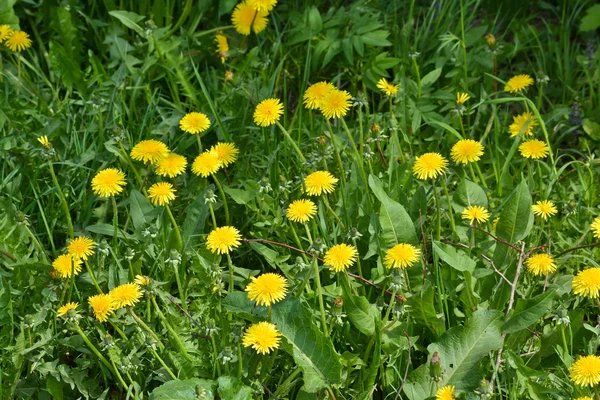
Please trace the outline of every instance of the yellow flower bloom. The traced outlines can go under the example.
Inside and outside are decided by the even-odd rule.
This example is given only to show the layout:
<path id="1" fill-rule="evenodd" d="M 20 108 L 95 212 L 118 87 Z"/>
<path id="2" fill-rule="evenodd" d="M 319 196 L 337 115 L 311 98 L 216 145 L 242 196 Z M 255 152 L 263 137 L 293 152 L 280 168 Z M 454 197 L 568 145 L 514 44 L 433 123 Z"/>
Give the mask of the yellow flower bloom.
<path id="1" fill-rule="evenodd" d="M 226 58 L 228 57 L 229 47 L 227 37 L 220 32 L 215 36 L 215 40 L 217 44 L 217 52 L 219 55 L 221 59 L 222 63 L 224 63 Z"/>
<path id="2" fill-rule="evenodd" d="M 232 23 L 238 33 L 248 36 L 252 28 L 256 34 L 260 33 L 266 28 L 268 21 L 268 12 L 262 11 L 257 11 L 244 1 L 236 6 L 232 14 Z"/>
<path id="3" fill-rule="evenodd" d="M 42 136 L 37 138 L 37 140 L 44 148 L 49 149 L 51 148 L 51 145 L 46 135 L 44 135 Z"/>
<path id="4" fill-rule="evenodd" d="M 176 190 L 174 189 L 172 184 L 167 182 L 159 182 L 152 185 L 148 190 L 148 197 L 154 206 L 158 205 L 162 206 L 167 205 L 176 198 L 175 194 Z"/>
<path id="5" fill-rule="evenodd" d="M 114 313 L 114 303 L 112 298 L 110 294 L 97 294 L 99 295 L 92 296 L 88 298 L 88 302 L 91 307 L 96 318 L 99 322 L 103 322 L 107 321 L 110 315 Z"/>
<path id="6" fill-rule="evenodd" d="M 343 272 L 355 262 L 358 256 L 358 252 L 355 246 L 344 244 L 333 245 L 325 254 L 324 259 L 324 264 L 330 267 L 336 272 Z"/>
<path id="7" fill-rule="evenodd" d="M 247 0 L 248 5 L 250 5 L 255 11 L 269 12 L 274 8 L 277 3 L 277 0 Z"/>
<path id="8" fill-rule="evenodd" d="M 544 142 L 536 139 L 531 139 L 520 144 L 519 148 L 520 152 L 523 157 L 535 159 L 544 158 L 549 154 L 550 149 L 548 145 Z"/>
<path id="9" fill-rule="evenodd" d="M 226 226 L 222 227 L 218 227 L 209 233 L 206 244 L 208 249 L 213 253 L 224 254 L 231 252 L 233 248 L 236 248 L 240 246 L 242 237 L 237 229 L 231 226 Z"/>
<path id="10" fill-rule="evenodd" d="M 324 193 L 328 194 L 333 192 L 335 188 L 335 184 L 339 181 L 332 174 L 327 171 L 317 171 L 305 177 L 304 183 L 306 190 L 307 194 L 311 196 L 318 196 Z"/>
<path id="11" fill-rule="evenodd" d="M 496 43 L 496 39 L 494 35 L 490 33 L 486 35 L 485 36 L 486 40 L 489 46 L 494 46 Z"/>
<path id="12" fill-rule="evenodd" d="M 251 282 L 246 286 L 245 291 L 248 292 L 248 298 L 253 301 L 256 301 L 256 305 L 269 306 L 283 300 L 286 296 L 288 284 L 286 278 L 278 274 L 272 273 L 266 273 L 256 277 L 251 277 Z"/>
<path id="13" fill-rule="evenodd" d="M 253 117 L 255 124 L 262 127 L 266 127 L 275 124 L 283 113 L 283 106 L 278 98 L 270 98 L 262 101 L 256 106 Z"/>
<path id="14" fill-rule="evenodd" d="M 576 385 L 593 387 L 600 383 L 600 357 L 593 355 L 586 356 L 582 356 L 570 366 L 570 378 Z"/>
<path id="15" fill-rule="evenodd" d="M 88 257 L 94 254 L 94 247 L 96 246 L 95 242 L 91 239 L 84 236 L 79 236 L 81 237 L 74 238 L 69 244 L 67 248 L 67 252 L 75 259 L 87 260 Z"/>
<path id="16" fill-rule="evenodd" d="M 147 276 L 141 275 L 136 275 L 134 281 L 134 283 L 141 287 L 143 287 L 148 286 L 151 282 L 151 278 Z"/>
<path id="17" fill-rule="evenodd" d="M 160 176 L 173 178 L 185 172 L 188 163 L 185 157 L 175 153 L 169 153 L 166 157 L 160 160 L 156 164 L 156 173 Z"/>
<path id="18" fill-rule="evenodd" d="M 144 140 L 135 145 L 132 149 L 130 153 L 131 157 L 135 160 L 139 161 L 143 161 L 144 163 L 153 164 L 158 161 L 164 158 L 169 155 L 169 150 L 167 146 L 162 142 L 155 140 Z"/>
<path id="19" fill-rule="evenodd" d="M 523 135 L 527 135 L 532 136 L 534 127 L 538 126 L 538 123 L 535 118 L 533 114 L 529 112 L 525 112 L 513 118 L 513 123 L 509 127 L 509 131 L 512 137 L 516 137 L 523 131 Z"/>
<path id="20" fill-rule="evenodd" d="M 484 207 L 480 206 L 467 206 L 462 212 L 462 219 L 467 220 L 472 225 L 474 221 L 479 223 L 483 223 L 488 220 L 490 215 L 488 211 Z"/>
<path id="21" fill-rule="evenodd" d="M 435 396 L 436 400 L 454 400 L 455 398 L 454 392 L 455 388 L 454 386 L 444 386 L 437 391 Z"/>
<path id="22" fill-rule="evenodd" d="M 582 396 L 584 397 L 579 397 L 574 400 L 595 400 L 592 397 L 588 396 Z"/>
<path id="23" fill-rule="evenodd" d="M 328 92 L 322 99 L 320 103 L 320 109 L 325 118 L 329 119 L 334 118 L 338 118 L 342 117 L 346 115 L 351 104 L 350 101 L 352 97 L 347 91 L 333 89 Z"/>
<path id="24" fill-rule="evenodd" d="M 593 233 L 593 236 L 597 238 L 600 238 L 600 217 L 596 217 L 591 224 L 590 227 Z"/>
<path id="25" fill-rule="evenodd" d="M 223 143 L 219 142 L 210 149 L 217 153 L 219 161 L 224 165 L 222 166 L 227 166 L 231 164 L 236 161 L 239 151 L 236 146 L 232 143 Z"/>
<path id="26" fill-rule="evenodd" d="M 381 78 L 377 83 L 377 88 L 378 88 L 384 93 L 388 96 L 392 96 L 397 94 L 399 89 L 399 85 L 394 85 L 388 82 L 385 78 Z"/>
<path id="27" fill-rule="evenodd" d="M 109 293 L 113 301 L 113 306 L 115 310 L 123 307 L 130 306 L 134 306 L 138 302 L 142 295 L 140 288 L 137 284 L 133 283 L 127 283 L 116 287 L 112 289 Z"/>
<path id="28" fill-rule="evenodd" d="M 229 82 L 233 81 L 234 75 L 233 71 L 229 70 L 226 70 L 224 76 L 225 82 Z"/>
<path id="29" fill-rule="evenodd" d="M 483 155 L 484 147 L 480 142 L 473 140 L 469 139 L 461 140 L 454 145 L 451 150 L 451 156 L 454 161 L 459 164 L 466 164 L 480 160 L 480 157 Z"/>
<path id="30" fill-rule="evenodd" d="M 492 229 L 495 233 L 497 226 L 497 225 L 500 219 L 501 218 L 497 217 L 493 220 L 493 225 Z"/>
<path id="31" fill-rule="evenodd" d="M 411 266 L 418 261 L 421 253 L 419 249 L 412 245 L 406 243 L 402 243 L 396 245 L 387 251 L 384 259 L 384 263 L 387 268 L 398 268 L 405 269 Z"/>
<path id="32" fill-rule="evenodd" d="M 504 90 L 509 92 L 514 93 L 522 91 L 534 83 L 533 79 L 529 75 L 523 74 L 510 78 L 504 88 Z"/>
<path id="33" fill-rule="evenodd" d="M 113 168 L 107 168 L 97 173 L 95 177 L 93 178 L 91 183 L 93 192 L 101 197 L 110 197 L 122 192 L 123 188 L 126 184 L 125 179 L 125 174 L 117 169 Z"/>
<path id="34" fill-rule="evenodd" d="M 456 95 L 456 103 L 459 104 L 463 104 L 470 99 L 470 95 L 467 93 L 458 92 Z"/>
<path id="35" fill-rule="evenodd" d="M 256 350 L 260 354 L 267 354 L 279 347 L 280 337 L 281 335 L 274 324 L 263 321 L 252 325 L 245 331 L 242 340 L 242 344 L 246 347 L 251 347 Z"/>
<path id="36" fill-rule="evenodd" d="M 572 287 L 574 294 L 581 296 L 593 298 L 598 298 L 600 294 L 600 268 L 588 268 L 588 269 L 581 271 L 573 278 L 572 283 Z"/>
<path id="37" fill-rule="evenodd" d="M 529 271 L 534 275 L 538 276 L 547 275 L 556 271 L 557 267 L 553 258 L 553 257 L 545 253 L 541 253 L 529 257 L 526 261 L 526 266 Z"/>
<path id="38" fill-rule="evenodd" d="M 197 175 L 202 177 L 206 177 L 217 172 L 221 168 L 222 164 L 217 153 L 213 151 L 206 151 L 197 156 L 192 165 L 192 172 Z"/>
<path id="39" fill-rule="evenodd" d="M 71 303 L 67 303 L 59 308 L 57 311 L 57 316 L 60 317 L 65 315 L 71 310 L 75 310 L 79 305 L 79 303 L 75 302 L 69 302 Z"/>
<path id="40" fill-rule="evenodd" d="M 63 278 L 70 278 L 74 274 L 76 277 L 81 271 L 81 259 L 76 259 L 69 254 L 64 254 L 59 256 L 53 261 L 52 265 L 55 271 Z"/>
<path id="41" fill-rule="evenodd" d="M 31 47 L 32 42 L 29 38 L 29 36 L 26 32 L 20 31 L 14 31 L 8 37 L 5 41 L 5 44 L 11 51 L 16 52 L 14 51 L 20 52 Z"/>
<path id="42" fill-rule="evenodd" d="M 286 214 L 289 219 L 294 222 L 305 223 L 309 221 L 317 212 L 317 208 L 315 204 L 311 200 L 305 199 L 296 200 L 291 203 L 288 208 Z"/>
<path id="43" fill-rule="evenodd" d="M 192 134 L 196 134 L 201 133 L 205 131 L 210 127 L 211 123 L 209 119 L 206 114 L 199 112 L 190 112 L 182 117 L 180 121 L 180 129 L 188 133 Z"/>
<path id="44" fill-rule="evenodd" d="M 310 85 L 306 90 L 303 97 L 304 104 L 307 109 L 316 109 L 320 108 L 322 99 L 332 90 L 335 90 L 335 86 L 328 82 L 323 81 Z"/>
<path id="45" fill-rule="evenodd" d="M 5 40 L 11 35 L 13 31 L 10 27 L 9 25 L 0 25 L 0 43 L 1 43 Z"/>
<path id="46" fill-rule="evenodd" d="M 431 153 L 426 153 L 421 156 L 416 157 L 413 167 L 413 174 L 420 180 L 434 179 L 445 172 L 447 168 L 448 162 L 445 158 L 438 153 L 433 152 Z"/>
<path id="47" fill-rule="evenodd" d="M 552 201 L 545 200 L 543 201 L 539 201 L 531 207 L 534 214 L 541 217 L 546 221 L 549 217 L 554 215 L 557 213 L 557 209 Z"/>

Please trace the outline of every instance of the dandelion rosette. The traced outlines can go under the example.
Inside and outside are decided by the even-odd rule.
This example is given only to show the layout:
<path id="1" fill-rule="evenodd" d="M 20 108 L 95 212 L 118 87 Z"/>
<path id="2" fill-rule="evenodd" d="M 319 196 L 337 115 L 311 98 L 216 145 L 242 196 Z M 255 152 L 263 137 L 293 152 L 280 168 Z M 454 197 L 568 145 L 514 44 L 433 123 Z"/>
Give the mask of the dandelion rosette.
<path id="1" fill-rule="evenodd" d="M 122 192 L 123 188 L 126 184 L 125 179 L 125 174 L 119 170 L 114 168 L 109 168 L 99 171 L 91 182 L 93 192 L 101 197 L 111 197 Z"/>
<path id="2" fill-rule="evenodd" d="M 433 152 L 429 153 L 426 153 L 421 156 L 416 157 L 413 167 L 413 173 L 417 178 L 421 180 L 434 179 L 443 174 L 447 169 L 448 161 L 441 155 L 438 153 Z"/>
<path id="3" fill-rule="evenodd" d="M 305 178 L 304 183 L 306 189 L 306 193 L 311 196 L 319 196 L 324 193 L 327 194 L 332 193 L 335 189 L 335 184 L 339 181 L 332 174 L 327 171 L 317 171 L 312 173 Z"/>
<path id="4" fill-rule="evenodd" d="M 589 297 L 595 299 L 599 297 L 600 291 L 600 268 L 588 268 L 588 269 L 581 271 L 573 278 L 572 283 L 572 287 L 574 294 L 585 297 Z"/>
<path id="5" fill-rule="evenodd" d="M 571 379 L 576 385 L 593 387 L 600 383 L 600 357 L 593 355 L 589 355 L 587 356 L 583 356 L 578 359 L 571 366 L 569 370 L 570 374 L 569 375 Z"/>
<path id="6" fill-rule="evenodd" d="M 419 249 L 412 245 L 405 243 L 401 243 L 396 245 L 387 251 L 385 256 L 384 261 L 385 266 L 389 269 L 393 268 L 396 269 L 405 269 L 415 264 L 419 259 L 421 252 Z"/>
<path id="7" fill-rule="evenodd" d="M 451 150 L 451 156 L 454 161 L 458 164 L 467 164 L 473 162 L 479 161 L 484 152 L 484 146 L 480 142 L 473 140 L 469 139 L 461 140 L 454 145 Z"/>
<path id="8" fill-rule="evenodd" d="M 242 237 L 238 230 L 234 227 L 230 226 L 225 226 L 223 227 L 219 227 L 210 232 L 207 238 L 206 244 L 208 249 L 213 253 L 224 254 L 230 253 L 235 248 L 240 246 Z"/>
<path id="9" fill-rule="evenodd" d="M 190 112 L 182 117 L 179 124 L 180 127 L 183 131 L 194 135 L 205 131 L 209 128 L 211 124 L 210 120 L 206 114 L 199 112 Z"/>
<path id="10" fill-rule="evenodd" d="M 280 337 L 281 335 L 274 324 L 264 321 L 252 325 L 245 331 L 242 340 L 243 347 L 251 347 L 260 354 L 267 354 L 279 347 Z"/>
<path id="11" fill-rule="evenodd" d="M 257 305 L 270 306 L 284 299 L 286 295 L 288 284 L 286 278 L 278 274 L 272 273 L 266 273 L 256 277 L 250 277 L 251 282 L 247 285 L 245 289 L 248 294 L 249 299 L 256 302 Z"/>
<path id="12" fill-rule="evenodd" d="M 134 160 L 141 161 L 147 164 L 153 164 L 160 160 L 164 158 L 169 154 L 169 150 L 167 146 L 162 142 L 156 140 L 150 139 L 152 140 L 145 140 L 138 143 L 131 149 L 130 155 Z"/>
<path id="13" fill-rule="evenodd" d="M 330 267 L 336 272 L 342 272 L 355 263 L 358 255 L 358 252 L 355 246 L 346 244 L 340 244 L 332 246 L 325 254 L 324 259 L 324 264 Z"/>
<path id="14" fill-rule="evenodd" d="M 152 185 L 148 190 L 148 197 L 154 206 L 158 205 L 163 206 L 167 205 L 171 202 L 176 198 L 176 191 L 171 183 L 165 182 L 159 182 Z"/>
<path id="15" fill-rule="evenodd" d="M 529 257 L 526 261 L 526 267 L 532 274 L 536 276 L 540 276 L 547 275 L 556 271 L 557 267 L 554 258 L 548 254 L 544 253 L 540 253 Z"/>
<path id="16" fill-rule="evenodd" d="M 169 153 L 166 157 L 160 160 L 156 164 L 156 173 L 160 176 L 173 178 L 182 174 L 185 172 L 187 165 L 187 160 L 184 156 L 174 153 Z"/>
<path id="17" fill-rule="evenodd" d="M 232 14 L 232 23 L 238 33 L 246 36 L 250 35 L 251 29 L 257 34 L 261 32 L 266 28 L 268 21 L 268 13 L 264 11 L 257 11 L 245 1 L 236 6 Z"/>
<path id="18" fill-rule="evenodd" d="M 88 298 L 88 302 L 91 307 L 94 314 L 96 318 L 99 322 L 103 322 L 107 321 L 110 316 L 114 313 L 114 303 L 112 298 L 110 294 L 97 294 L 99 295 L 92 296 Z"/>
<path id="19" fill-rule="evenodd" d="M 115 309 L 119 309 L 128 306 L 134 306 L 138 302 L 142 295 L 140 288 L 137 284 L 133 283 L 127 283 L 118 286 L 114 288 L 110 291 L 110 295 L 113 301 L 113 305 Z"/>
<path id="20" fill-rule="evenodd" d="M 306 199 L 302 199 L 293 201 L 288 207 L 286 212 L 286 216 L 293 222 L 306 223 L 316 214 L 317 210 L 315 203 L 310 200 Z"/>
<path id="21" fill-rule="evenodd" d="M 538 201 L 536 204 L 532 205 L 532 212 L 537 216 L 541 217 L 546 221 L 550 217 L 557 213 L 557 209 L 552 201 L 546 200 Z"/>
<path id="22" fill-rule="evenodd" d="M 310 85 L 306 90 L 303 97 L 304 104 L 307 109 L 319 109 L 321 105 L 323 99 L 331 90 L 335 90 L 335 86 L 328 82 L 323 81 Z"/>
<path id="23" fill-rule="evenodd" d="M 256 106 L 253 117 L 255 124 L 262 127 L 266 127 L 275 124 L 283 113 L 283 106 L 280 100 L 276 98 L 270 98 L 262 101 Z"/>
<path id="24" fill-rule="evenodd" d="M 490 215 L 488 211 L 484 207 L 480 206 L 468 206 L 463 210 L 461 215 L 463 219 L 469 221 L 470 224 L 473 224 L 475 222 L 479 223 L 483 223 L 488 220 Z"/>

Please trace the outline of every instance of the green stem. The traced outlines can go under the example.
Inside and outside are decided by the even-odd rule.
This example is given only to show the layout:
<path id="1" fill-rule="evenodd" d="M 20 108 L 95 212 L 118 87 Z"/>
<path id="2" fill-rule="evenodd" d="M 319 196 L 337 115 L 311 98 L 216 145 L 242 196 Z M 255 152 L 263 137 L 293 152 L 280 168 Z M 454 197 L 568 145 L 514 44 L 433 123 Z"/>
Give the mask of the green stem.
<path id="1" fill-rule="evenodd" d="M 175 330 L 171 326 L 157 304 L 154 296 L 152 295 L 151 300 L 159 317 L 169 332 L 176 343 L 180 351 L 187 359 L 191 361 L 191 359 L 181 339 Z"/>
<path id="2" fill-rule="evenodd" d="M 321 321 L 323 331 L 326 336 L 329 336 L 329 333 L 326 320 L 325 308 L 324 307 L 323 296 L 321 284 L 317 257 L 315 256 L 313 259 L 313 267 L 315 274 L 315 280 L 317 288 L 317 292 L 318 296 Z"/>
<path id="3" fill-rule="evenodd" d="M 478 164 L 476 163 L 475 162 L 475 167 L 477 171 L 479 177 L 482 185 L 487 189 L 488 187 L 484 178 L 481 170 Z"/>
<path id="4" fill-rule="evenodd" d="M 357 158 L 357 162 L 359 169 L 361 175 L 366 189 L 368 186 L 368 180 L 365 172 L 364 165 L 362 157 L 357 148 L 355 144 L 351 133 L 343 117 L 338 118 L 341 122 L 348 138 L 355 153 Z M 371 191 L 366 191 L 369 193 Z M 369 197 L 370 200 L 370 194 Z"/>
<path id="5" fill-rule="evenodd" d="M 326 207 L 330 212 L 339 224 L 343 230 L 344 228 L 345 230 L 345 226 L 343 223 L 331 207 L 330 205 L 326 194 L 325 193 L 322 197 L 323 200 Z"/>
<path id="6" fill-rule="evenodd" d="M 342 162 L 340 154 L 335 138 L 332 127 L 329 121 L 330 120 L 326 118 L 325 120 L 327 125 L 330 132 L 330 139 L 331 139 L 339 169 L 340 169 L 340 176 L 342 184 L 342 192 L 344 192 L 344 189 L 346 184 L 345 171 Z"/>
<path id="7" fill-rule="evenodd" d="M 183 244 L 180 230 L 176 221 L 169 206 L 165 204 L 165 207 L 173 225 L 173 227 L 175 231 L 177 243 L 177 248 L 180 252 L 183 248 Z"/>
<path id="8" fill-rule="evenodd" d="M 441 219 L 440 206 L 439 197 L 436 189 L 435 182 L 432 182 L 432 185 L 434 196 L 436 207 L 437 224 L 436 231 L 436 240 L 440 241 L 441 235 Z"/>
<path id="9" fill-rule="evenodd" d="M 213 174 L 212 176 L 221 196 L 223 202 L 226 221 L 227 226 L 228 225 L 230 224 L 229 211 L 225 193 L 217 177 Z"/>
<path id="10" fill-rule="evenodd" d="M 445 196 L 446 196 L 448 207 L 448 211 L 452 229 L 453 234 L 457 233 L 456 232 L 454 219 L 452 206 L 451 205 L 451 201 L 448 190 L 446 182 L 444 178 L 444 177 L 441 178 L 442 182 Z"/>
<path id="11" fill-rule="evenodd" d="M 306 160 L 304 156 L 294 140 L 291 137 L 285 128 L 277 121 L 276 122 L 277 126 L 281 129 L 286 139 L 291 145 L 300 158 L 303 164 L 304 162 L 305 164 Z"/>
<path id="12" fill-rule="evenodd" d="M 211 335 L 211 339 L 213 350 L 214 359 L 213 374 L 213 379 L 214 379 L 219 376 L 221 376 L 221 372 L 218 357 L 218 352 L 215 341 L 214 336 Z"/>
<path id="13" fill-rule="evenodd" d="M 92 269 L 90 265 L 85 261 L 84 262 L 84 263 L 87 269 L 91 279 L 93 283 L 99 294 L 101 294 L 103 293 L 101 289 L 98 284 Z"/>
<path id="14" fill-rule="evenodd" d="M 68 205 L 65 197 L 60 185 L 59 185 L 53 166 L 52 162 L 48 162 L 50 172 L 52 177 L 53 183 L 56 188 L 64 212 L 67 220 L 68 229 L 70 238 L 73 239 L 74 237 L 74 230 L 72 221 Z"/>
<path id="15" fill-rule="evenodd" d="M 132 307 L 128 307 L 128 309 L 130 313 L 136 322 L 149 334 L 158 344 L 162 351 L 164 348 L 164 346 L 157 335 L 144 321 L 140 319 L 134 311 Z"/>
<path id="16" fill-rule="evenodd" d="M 228 293 L 232 293 L 234 288 L 234 283 L 233 264 L 230 256 L 228 252 L 226 255 L 227 256 L 229 275 L 229 284 Z"/>
<path id="17" fill-rule="evenodd" d="M 201 136 L 200 138 L 201 134 L 199 132 L 196 136 L 199 149 L 199 151 L 201 154 L 203 150 L 202 149 Z"/>
<path id="18" fill-rule="evenodd" d="M 143 183 L 143 178 L 142 180 L 141 176 L 132 162 L 130 157 L 125 150 L 123 146 L 122 142 L 119 142 L 120 148 L 126 161 L 134 173 L 134 175 L 140 186 L 141 187 Z"/>
<path id="19" fill-rule="evenodd" d="M 394 290 L 387 309 L 384 317 L 383 322 L 384 324 L 388 322 L 389 316 L 394 305 L 395 305 L 396 297 L 397 290 Z"/>
<path id="20" fill-rule="evenodd" d="M 213 229 L 216 229 L 217 227 L 216 219 L 215 216 L 213 207 L 211 202 L 209 202 L 209 209 L 211 216 L 211 217 L 213 224 Z"/>
<path id="21" fill-rule="evenodd" d="M 112 205 L 113 209 L 113 247 L 116 253 L 119 254 L 118 243 L 118 212 L 116 200 L 114 196 L 111 196 Z"/>
<path id="22" fill-rule="evenodd" d="M 186 311 L 187 311 L 187 303 L 184 290 L 181 281 L 179 273 L 179 267 L 177 263 L 173 263 L 173 268 L 176 280 L 176 282 L 180 299 L 182 304 L 182 308 Z"/>

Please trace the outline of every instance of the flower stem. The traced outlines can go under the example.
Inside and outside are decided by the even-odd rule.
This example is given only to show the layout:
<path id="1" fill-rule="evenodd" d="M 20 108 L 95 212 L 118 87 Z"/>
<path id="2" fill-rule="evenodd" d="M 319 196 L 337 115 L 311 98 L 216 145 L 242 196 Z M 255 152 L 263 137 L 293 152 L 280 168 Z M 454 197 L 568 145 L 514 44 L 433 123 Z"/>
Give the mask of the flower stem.
<path id="1" fill-rule="evenodd" d="M 340 120 L 343 126 L 347 136 L 356 155 L 358 167 L 364 183 L 366 189 L 368 186 L 368 182 L 364 167 L 363 159 L 356 146 L 352 135 L 343 117 L 340 117 Z M 369 193 L 371 191 L 366 191 Z M 370 193 L 369 198 L 370 200 Z"/>
<path id="2" fill-rule="evenodd" d="M 111 198 L 113 209 L 113 247 L 117 253 L 118 254 L 119 254 L 118 243 L 118 212 L 116 200 L 114 196 L 111 196 Z"/>
<path id="3" fill-rule="evenodd" d="M 158 305 L 154 296 L 152 295 L 151 300 L 159 317 L 169 332 L 176 343 L 179 349 L 182 354 L 186 359 L 191 360 L 191 359 L 181 339 L 175 330 L 171 326 L 166 319 L 166 318 L 160 309 Z"/>
<path id="4" fill-rule="evenodd" d="M 234 283 L 233 264 L 230 256 L 228 252 L 227 255 L 226 253 L 227 257 L 229 273 L 229 284 L 228 293 L 232 293 L 234 288 Z"/>
<path id="5" fill-rule="evenodd" d="M 182 285 L 179 273 L 179 267 L 177 263 L 173 263 L 173 268 L 176 280 L 176 282 L 180 299 L 182 303 L 182 307 L 186 312 L 187 310 L 187 303 L 184 291 Z"/>
<path id="6" fill-rule="evenodd" d="M 90 265 L 85 261 L 84 262 L 84 263 L 87 269 L 91 279 L 93 283 L 99 294 L 101 294 L 103 293 L 101 289 L 98 284 L 92 269 Z"/>
<path id="7" fill-rule="evenodd" d="M 306 160 L 304 156 L 294 140 L 291 137 L 285 128 L 277 121 L 276 122 L 277 126 L 281 129 L 284 135 L 295 151 L 298 155 L 303 164 Z"/>
<path id="8" fill-rule="evenodd" d="M 336 143 L 335 138 L 331 124 L 330 125 L 329 119 L 325 119 L 326 122 L 330 133 L 330 136 L 336 158 L 340 172 L 340 176 L 342 184 L 342 192 L 344 192 L 344 190 L 346 183 L 345 172 L 341 159 L 340 153 Z"/>
<path id="9" fill-rule="evenodd" d="M 317 290 L 318 296 L 321 321 L 323 331 L 326 336 L 329 336 L 329 333 L 326 320 L 326 316 L 324 306 L 322 289 L 321 284 L 317 257 L 313 257 L 313 267 L 315 274 L 315 281 L 317 286 Z"/>
<path id="10" fill-rule="evenodd" d="M 177 248 L 180 252 L 181 251 L 183 247 L 182 239 L 180 230 L 176 221 L 169 206 L 165 204 L 165 207 L 173 225 L 173 227 L 175 231 L 177 243 Z"/>
<path id="11" fill-rule="evenodd" d="M 52 162 L 48 162 L 49 170 L 52 177 L 53 183 L 56 188 L 58 195 L 59 196 L 64 213 L 67 220 L 68 229 L 70 238 L 74 238 L 74 230 L 72 221 L 68 205 L 66 199 L 62 190 L 58 182 L 53 166 Z"/>
<path id="12" fill-rule="evenodd" d="M 230 223 L 229 213 L 228 206 L 226 198 L 225 193 L 217 177 L 213 174 L 212 176 L 221 196 L 223 202 L 226 221 L 226 224 L 229 225 Z"/>
<path id="13" fill-rule="evenodd" d="M 142 320 L 137 315 L 131 307 L 127 307 L 130 313 L 136 322 L 158 343 L 159 347 L 163 350 L 164 346 L 155 332 Z"/>
<path id="14" fill-rule="evenodd" d="M 134 173 L 134 175 L 140 186 L 141 187 L 143 183 L 141 176 L 132 162 L 131 159 L 125 150 L 123 146 L 122 142 L 119 142 L 120 148 L 123 154 L 126 161 Z"/>
<path id="15" fill-rule="evenodd" d="M 330 212 L 339 224 L 342 229 L 345 229 L 345 225 L 343 223 L 331 207 L 329 203 L 328 199 L 326 195 L 323 195 L 322 198 L 326 207 Z"/>
<path id="16" fill-rule="evenodd" d="M 442 177 L 442 181 L 444 192 L 445 195 L 447 200 L 448 206 L 448 211 L 452 229 L 453 235 L 456 232 L 454 219 L 453 212 L 451 204 L 451 200 L 449 194 L 446 182 L 444 178 L 445 177 Z"/>
<path id="17" fill-rule="evenodd" d="M 213 229 L 216 229 L 217 227 L 216 219 L 215 216 L 213 207 L 211 202 L 208 202 L 210 214 L 211 214 L 211 218 L 213 223 Z"/>
<path id="18" fill-rule="evenodd" d="M 432 185 L 434 196 L 436 207 L 437 226 L 436 229 L 436 240 L 440 241 L 441 233 L 441 221 L 440 210 L 439 197 L 436 188 L 435 183 L 432 184 Z"/>
<path id="19" fill-rule="evenodd" d="M 199 133 L 196 135 L 199 151 L 201 154 L 203 150 L 202 149 L 201 139 L 200 135 L 202 134 Z"/>
<path id="20" fill-rule="evenodd" d="M 218 351 L 216 345 L 215 338 L 214 340 L 214 335 L 211 335 L 211 339 L 213 350 L 214 359 L 213 372 L 213 379 L 216 379 L 216 377 L 221 376 L 221 372 L 218 357 Z"/>

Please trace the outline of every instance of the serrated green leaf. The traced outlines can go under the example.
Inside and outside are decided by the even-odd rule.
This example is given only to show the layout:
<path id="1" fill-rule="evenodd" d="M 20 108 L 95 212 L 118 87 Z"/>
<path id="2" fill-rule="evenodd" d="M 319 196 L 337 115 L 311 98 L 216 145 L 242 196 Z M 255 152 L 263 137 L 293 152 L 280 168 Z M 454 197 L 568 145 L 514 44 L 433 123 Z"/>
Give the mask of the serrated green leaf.
<path id="1" fill-rule="evenodd" d="M 231 312 L 239 314 L 244 318 L 253 322 L 258 321 L 262 319 L 266 319 L 268 315 L 267 308 L 263 306 L 258 306 L 252 301 L 248 297 L 247 293 L 236 291 L 228 294 L 222 301 L 223 306 Z"/>
<path id="2" fill-rule="evenodd" d="M 146 18 L 145 17 L 132 12 L 126 11 L 112 10 L 114 11 L 109 11 L 110 15 L 116 18 L 127 27 L 133 30 L 140 35 L 144 37 L 144 30 L 137 24 Z"/>
<path id="3" fill-rule="evenodd" d="M 550 310 L 555 293 L 553 290 L 551 290 L 529 299 L 519 299 L 516 304 L 514 312 L 510 318 L 502 325 L 502 331 L 505 333 L 511 333 L 519 331 L 528 327 L 534 324 L 544 315 Z"/>
<path id="4" fill-rule="evenodd" d="M 428 346 L 428 351 L 430 355 L 437 351 L 440 359 L 443 373 L 439 386 L 452 385 L 461 391 L 471 390 L 478 387 L 483 375 L 480 366 L 482 359 L 490 354 L 489 352 L 502 348 L 503 340 L 500 329 L 502 322 L 502 312 L 495 310 L 486 310 L 482 309 L 475 312 L 467 321 L 464 326 L 453 327 L 442 335 L 438 341 Z"/>

